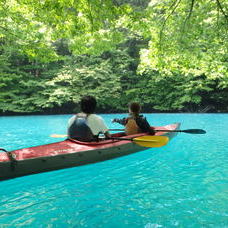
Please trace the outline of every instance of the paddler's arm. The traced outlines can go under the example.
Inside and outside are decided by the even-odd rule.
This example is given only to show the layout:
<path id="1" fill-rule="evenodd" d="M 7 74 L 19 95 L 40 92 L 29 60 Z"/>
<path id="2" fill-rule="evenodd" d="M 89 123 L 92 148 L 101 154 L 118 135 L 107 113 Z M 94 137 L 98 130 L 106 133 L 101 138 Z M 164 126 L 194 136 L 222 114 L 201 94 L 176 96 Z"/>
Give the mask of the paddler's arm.
<path id="1" fill-rule="evenodd" d="M 111 136 L 108 130 L 108 128 L 105 122 L 102 117 L 98 116 L 97 115 L 97 119 L 95 125 L 97 129 L 98 127 L 98 137 L 99 139 L 99 134 L 103 134 L 106 138 L 110 138 Z M 96 136 L 96 133 L 95 134 Z"/>
<path id="2" fill-rule="evenodd" d="M 120 119 L 116 118 L 112 120 L 112 124 L 113 123 L 115 122 L 125 126 L 127 122 L 127 118 L 124 118 Z"/>

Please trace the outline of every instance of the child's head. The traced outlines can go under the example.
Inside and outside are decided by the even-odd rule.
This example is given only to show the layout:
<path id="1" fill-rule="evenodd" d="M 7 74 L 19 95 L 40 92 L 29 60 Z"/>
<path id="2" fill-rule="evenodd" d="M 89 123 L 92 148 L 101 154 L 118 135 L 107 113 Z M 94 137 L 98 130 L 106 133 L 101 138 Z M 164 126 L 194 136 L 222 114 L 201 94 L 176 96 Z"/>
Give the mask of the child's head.
<path id="1" fill-rule="evenodd" d="M 139 114 L 141 109 L 141 108 L 140 104 L 136 102 L 133 102 L 129 104 L 129 112 L 136 114 Z"/>

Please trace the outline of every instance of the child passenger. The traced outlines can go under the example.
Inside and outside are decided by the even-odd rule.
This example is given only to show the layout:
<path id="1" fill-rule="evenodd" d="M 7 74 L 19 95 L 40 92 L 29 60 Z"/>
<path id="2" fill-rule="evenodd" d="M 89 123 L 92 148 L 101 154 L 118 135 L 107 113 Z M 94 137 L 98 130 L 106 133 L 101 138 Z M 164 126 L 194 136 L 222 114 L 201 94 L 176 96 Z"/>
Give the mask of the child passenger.
<path id="1" fill-rule="evenodd" d="M 154 128 L 150 126 L 148 122 L 144 116 L 142 115 L 140 115 L 141 108 L 140 104 L 136 102 L 132 102 L 129 106 L 129 116 L 126 118 L 120 119 L 116 118 L 112 120 L 112 122 L 116 122 L 120 124 L 125 126 L 125 131 L 126 135 L 131 135 L 141 133 L 148 133 L 152 135 L 156 134 L 155 133 Z"/>

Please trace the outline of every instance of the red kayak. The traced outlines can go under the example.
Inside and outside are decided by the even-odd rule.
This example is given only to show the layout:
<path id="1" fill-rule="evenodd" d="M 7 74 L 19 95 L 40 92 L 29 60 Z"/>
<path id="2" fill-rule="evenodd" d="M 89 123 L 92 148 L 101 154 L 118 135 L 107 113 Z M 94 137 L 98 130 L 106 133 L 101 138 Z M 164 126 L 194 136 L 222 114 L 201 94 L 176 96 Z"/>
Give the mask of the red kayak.
<path id="1" fill-rule="evenodd" d="M 132 141 L 114 139 L 116 140 L 105 140 L 97 142 L 83 142 L 67 139 L 63 141 L 29 148 L 20 149 L 8 152 L 0 152 L 0 180 L 3 180 L 31 174 L 71 167 L 83 165 L 111 159 L 122 156 L 141 151 L 146 149 L 146 148 L 137 144 Z M 167 130 L 167 132 L 156 132 L 156 136 L 166 136 L 170 139 L 176 136 L 177 132 L 173 132 L 171 131 L 179 130 L 180 124 L 176 123 L 160 127 L 155 127 L 155 130 Z M 111 135 L 115 137 L 132 139 L 138 137 L 147 135 L 145 133 L 137 134 L 138 135 L 123 136 L 123 132 Z"/>

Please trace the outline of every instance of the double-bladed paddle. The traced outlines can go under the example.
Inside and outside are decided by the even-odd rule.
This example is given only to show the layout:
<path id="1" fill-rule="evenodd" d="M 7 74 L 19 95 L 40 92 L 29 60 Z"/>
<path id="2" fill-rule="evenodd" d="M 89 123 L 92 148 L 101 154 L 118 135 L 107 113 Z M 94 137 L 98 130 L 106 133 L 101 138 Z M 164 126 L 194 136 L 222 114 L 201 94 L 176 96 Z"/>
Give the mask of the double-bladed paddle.
<path id="1" fill-rule="evenodd" d="M 183 133 L 196 134 L 205 134 L 206 132 L 205 130 L 201 129 L 195 129 L 179 130 L 161 130 L 157 129 L 159 130 L 153 130 L 156 132 L 179 132 Z M 109 129 L 109 131 L 124 131 L 124 129 Z"/>
<path id="2" fill-rule="evenodd" d="M 169 138 L 165 136 L 139 136 L 141 137 L 130 138 L 114 137 L 106 138 L 112 140 L 117 140 L 122 141 L 120 140 L 130 141 L 134 142 L 134 143 L 143 147 L 161 147 L 165 145 L 169 142 Z M 67 135 L 53 134 L 49 136 L 51 137 L 58 138 L 62 138 L 67 137 Z"/>
<path id="3" fill-rule="evenodd" d="M 162 129 L 164 130 L 155 130 L 155 132 L 178 132 L 182 133 L 197 134 L 206 134 L 206 131 L 202 129 L 194 129 L 178 130 L 166 130 Z M 67 135 L 53 134 L 54 135 L 50 135 L 50 137 L 61 138 L 67 137 Z M 109 129 L 109 131 L 124 131 L 124 129 Z"/>

